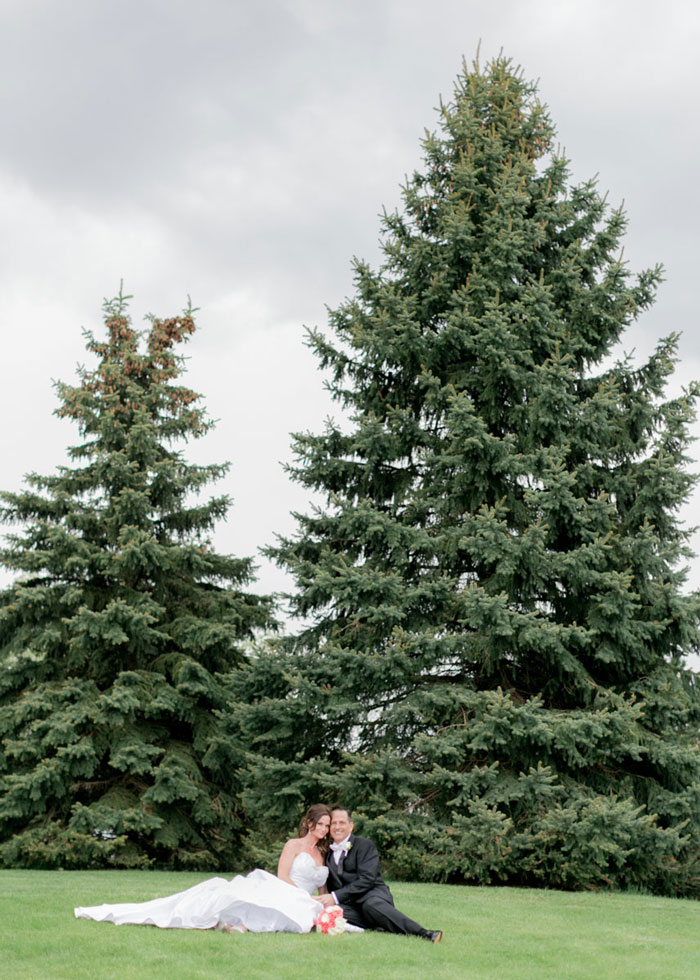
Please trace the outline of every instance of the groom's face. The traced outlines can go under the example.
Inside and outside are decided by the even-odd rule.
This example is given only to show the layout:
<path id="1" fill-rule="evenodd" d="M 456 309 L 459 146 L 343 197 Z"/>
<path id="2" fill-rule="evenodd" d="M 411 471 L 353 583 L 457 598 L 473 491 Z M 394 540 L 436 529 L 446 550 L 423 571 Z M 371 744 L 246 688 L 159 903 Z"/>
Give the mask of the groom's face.
<path id="1" fill-rule="evenodd" d="M 339 843 L 351 834 L 353 830 L 353 823 L 345 810 L 333 810 L 331 816 L 330 834 L 333 841 Z"/>

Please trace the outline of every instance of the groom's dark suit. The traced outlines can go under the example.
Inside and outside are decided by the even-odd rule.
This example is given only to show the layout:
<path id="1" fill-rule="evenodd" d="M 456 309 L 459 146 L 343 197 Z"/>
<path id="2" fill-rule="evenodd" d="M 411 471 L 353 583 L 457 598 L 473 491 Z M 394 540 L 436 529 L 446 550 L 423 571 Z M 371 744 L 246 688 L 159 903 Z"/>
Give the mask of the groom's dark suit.
<path id="1" fill-rule="evenodd" d="M 354 925 L 396 933 L 427 937 L 427 930 L 401 913 L 395 906 L 391 892 L 381 877 L 379 856 L 375 845 L 367 839 L 350 835 L 350 848 L 336 864 L 334 851 L 329 850 L 326 861 L 329 871 L 327 886 L 329 891 L 334 893 L 343 909 L 346 920 Z"/>

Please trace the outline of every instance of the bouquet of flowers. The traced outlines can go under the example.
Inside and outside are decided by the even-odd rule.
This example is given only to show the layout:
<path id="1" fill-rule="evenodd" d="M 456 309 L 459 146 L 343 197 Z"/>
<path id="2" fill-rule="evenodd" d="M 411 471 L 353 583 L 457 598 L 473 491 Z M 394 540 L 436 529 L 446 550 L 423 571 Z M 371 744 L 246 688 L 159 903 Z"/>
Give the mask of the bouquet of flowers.
<path id="1" fill-rule="evenodd" d="M 343 909 L 338 905 L 326 906 L 316 919 L 314 924 L 317 931 L 329 935 L 335 935 L 344 932 L 347 924 L 343 916 Z"/>

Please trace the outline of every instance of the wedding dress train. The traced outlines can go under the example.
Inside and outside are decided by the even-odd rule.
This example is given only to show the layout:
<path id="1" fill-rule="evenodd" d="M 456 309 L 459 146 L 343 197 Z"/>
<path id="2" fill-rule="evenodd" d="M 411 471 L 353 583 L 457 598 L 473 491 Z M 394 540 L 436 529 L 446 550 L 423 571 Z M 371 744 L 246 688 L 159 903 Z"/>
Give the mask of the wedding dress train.
<path id="1" fill-rule="evenodd" d="M 313 891 L 326 883 L 328 867 L 317 865 L 310 853 L 302 852 L 295 857 L 290 873 L 292 885 L 263 870 L 257 869 L 245 876 L 237 876 L 231 880 L 220 877 L 209 879 L 184 891 L 165 897 L 139 903 L 127 903 L 75 908 L 75 917 L 124 924 L 149 924 L 164 928 L 211 929 L 222 923 L 234 926 L 242 925 L 252 932 L 284 932 L 309 933 L 323 907 L 311 897 Z"/>

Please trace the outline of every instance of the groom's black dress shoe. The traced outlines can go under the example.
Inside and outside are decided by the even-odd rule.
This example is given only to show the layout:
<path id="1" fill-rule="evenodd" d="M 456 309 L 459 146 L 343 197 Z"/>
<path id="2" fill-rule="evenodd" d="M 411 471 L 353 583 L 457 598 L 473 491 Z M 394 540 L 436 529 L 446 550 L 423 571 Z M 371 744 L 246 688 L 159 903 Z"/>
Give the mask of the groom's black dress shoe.
<path id="1" fill-rule="evenodd" d="M 437 943 L 441 941 L 443 937 L 443 932 L 439 930 L 435 931 L 426 930 L 421 937 L 433 943 Z"/>

